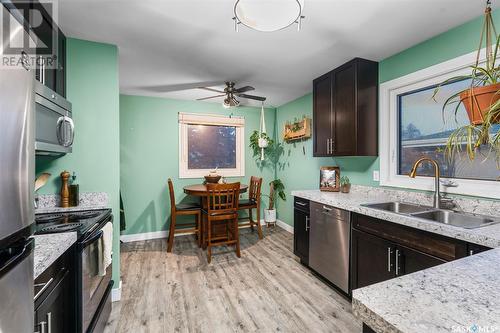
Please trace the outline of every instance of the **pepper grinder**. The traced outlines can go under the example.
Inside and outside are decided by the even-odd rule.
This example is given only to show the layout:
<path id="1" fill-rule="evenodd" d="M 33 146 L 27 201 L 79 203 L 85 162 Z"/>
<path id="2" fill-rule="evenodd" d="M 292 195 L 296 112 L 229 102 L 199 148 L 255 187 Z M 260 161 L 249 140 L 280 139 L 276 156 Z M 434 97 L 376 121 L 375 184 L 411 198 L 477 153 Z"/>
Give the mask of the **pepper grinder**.
<path id="1" fill-rule="evenodd" d="M 69 171 L 64 170 L 66 171 L 61 172 L 60 176 L 62 181 L 61 190 L 60 197 L 61 195 L 61 207 L 65 208 L 69 207 L 69 188 L 68 183 L 70 175 Z"/>

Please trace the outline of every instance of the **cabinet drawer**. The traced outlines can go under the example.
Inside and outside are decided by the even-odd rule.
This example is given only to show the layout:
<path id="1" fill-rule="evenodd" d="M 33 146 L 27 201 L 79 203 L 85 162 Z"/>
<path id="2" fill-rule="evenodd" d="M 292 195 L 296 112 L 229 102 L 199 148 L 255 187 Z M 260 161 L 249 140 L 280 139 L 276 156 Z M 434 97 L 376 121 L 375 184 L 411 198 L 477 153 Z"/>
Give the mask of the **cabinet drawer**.
<path id="1" fill-rule="evenodd" d="M 371 234 L 375 235 L 402 245 L 445 260 L 450 261 L 466 256 L 467 246 L 465 242 L 453 239 L 443 236 L 408 227 L 362 215 L 354 214 L 354 220 L 353 227 Z"/>
<path id="2" fill-rule="evenodd" d="M 309 200 L 298 197 L 294 197 L 294 208 L 307 212 L 309 212 Z"/>

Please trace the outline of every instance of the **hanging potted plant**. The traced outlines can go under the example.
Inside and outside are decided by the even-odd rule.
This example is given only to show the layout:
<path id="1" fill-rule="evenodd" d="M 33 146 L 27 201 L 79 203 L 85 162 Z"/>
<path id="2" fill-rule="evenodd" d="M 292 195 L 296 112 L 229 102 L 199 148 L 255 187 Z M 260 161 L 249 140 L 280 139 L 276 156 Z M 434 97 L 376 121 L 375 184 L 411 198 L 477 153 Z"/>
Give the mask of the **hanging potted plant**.
<path id="1" fill-rule="evenodd" d="M 260 157 L 256 160 L 263 163 L 259 167 L 270 167 L 274 172 L 279 162 L 280 158 L 284 152 L 283 144 L 275 141 L 265 134 L 255 130 L 250 137 L 250 148 L 252 148 L 254 158 Z M 267 225 L 276 223 L 276 212 L 275 205 L 277 196 L 284 201 L 286 201 L 285 187 L 283 183 L 280 179 L 275 179 L 269 183 L 270 187 L 269 195 L 265 194 L 261 194 L 264 196 L 269 197 L 269 204 L 266 210 L 264 208 L 264 219 Z M 258 139 L 265 138 L 268 144 L 264 156 L 266 158 L 262 161 L 262 154 Z M 271 162 L 268 164 L 265 162 Z"/>
<path id="2" fill-rule="evenodd" d="M 496 32 L 491 14 L 490 2 L 488 0 L 485 12 L 485 17 L 475 64 L 471 68 L 471 74 L 449 78 L 437 86 L 434 91 L 433 98 L 437 95 L 441 87 L 449 83 L 467 79 L 472 80 L 469 88 L 458 92 L 447 98 L 442 108 L 443 118 L 447 106 L 455 103 L 454 112 L 456 118 L 460 106 L 463 105 L 467 113 L 470 124 L 462 126 L 453 131 L 448 138 L 445 151 L 450 159 L 456 152 L 460 152 L 465 147 L 467 154 L 472 161 L 475 157 L 476 151 L 480 146 L 485 145 L 496 151 L 496 157 L 500 157 L 500 144 L 499 131 L 492 131 L 492 126 L 500 122 L 500 67 L 496 62 L 500 44 L 500 35 L 496 35 Z M 480 63 L 480 55 L 484 40 L 486 45 L 486 57 L 484 64 Z"/>
<path id="3" fill-rule="evenodd" d="M 269 204 L 267 208 L 268 209 L 264 209 L 264 219 L 267 224 L 275 224 L 277 219 L 276 214 L 275 203 L 278 197 L 284 201 L 286 201 L 286 195 L 284 191 L 285 189 L 284 185 L 280 179 L 275 179 L 269 183 L 270 187 L 270 191 L 269 195 L 263 195 L 269 197 Z"/>

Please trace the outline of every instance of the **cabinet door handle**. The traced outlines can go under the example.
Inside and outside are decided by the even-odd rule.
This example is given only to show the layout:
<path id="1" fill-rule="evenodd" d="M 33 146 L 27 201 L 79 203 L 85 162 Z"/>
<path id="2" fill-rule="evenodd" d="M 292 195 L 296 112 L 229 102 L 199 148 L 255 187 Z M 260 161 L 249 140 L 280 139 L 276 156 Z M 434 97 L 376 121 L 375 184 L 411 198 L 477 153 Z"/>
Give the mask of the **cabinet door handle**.
<path id="1" fill-rule="evenodd" d="M 470 256 L 474 255 L 474 251 L 472 250 L 469 251 L 469 256 Z"/>
<path id="2" fill-rule="evenodd" d="M 47 333 L 51 333 L 51 325 L 52 327 L 51 320 L 51 312 L 47 313 Z"/>
<path id="3" fill-rule="evenodd" d="M 323 210 L 327 212 L 329 212 L 333 209 L 326 206 L 323 205 Z"/>
<path id="4" fill-rule="evenodd" d="M 392 263 L 391 262 L 392 249 L 389 246 L 387 249 L 387 253 L 388 263 L 387 268 L 388 272 L 391 272 Z"/>
<path id="5" fill-rule="evenodd" d="M 395 259 L 395 274 L 398 275 L 399 275 L 400 271 L 399 262 L 400 251 L 397 249 L 396 248 Z"/>
<path id="6" fill-rule="evenodd" d="M 46 322 L 44 321 L 41 322 L 37 325 L 40 327 L 40 331 L 36 333 L 46 333 L 45 326 L 46 326 Z"/>
<path id="7" fill-rule="evenodd" d="M 310 221 L 308 216 L 306 216 L 305 221 L 306 222 L 305 225 L 305 229 L 307 232 L 310 228 L 310 223 L 309 223 Z"/>
<path id="8" fill-rule="evenodd" d="M 43 285 L 43 286 L 34 297 L 34 300 L 37 300 L 40 295 L 48 288 L 53 281 L 53 278 L 51 278 L 44 284 L 37 284 L 36 286 L 38 287 Z"/>
<path id="9" fill-rule="evenodd" d="M 328 138 L 326 142 L 327 150 L 327 155 L 331 154 L 330 153 L 330 151 L 329 148 L 330 150 L 329 140 Z"/>
<path id="10" fill-rule="evenodd" d="M 308 203 L 297 201 L 296 200 L 296 204 L 300 205 L 301 206 L 306 206 L 307 204 Z"/>

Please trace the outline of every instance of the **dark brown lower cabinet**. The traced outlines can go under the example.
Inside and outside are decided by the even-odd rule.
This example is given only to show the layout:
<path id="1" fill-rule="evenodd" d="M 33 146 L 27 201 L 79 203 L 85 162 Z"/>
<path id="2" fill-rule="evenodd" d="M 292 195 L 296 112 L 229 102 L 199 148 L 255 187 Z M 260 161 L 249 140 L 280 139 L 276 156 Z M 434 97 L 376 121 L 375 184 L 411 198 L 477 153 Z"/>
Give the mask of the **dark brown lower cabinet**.
<path id="1" fill-rule="evenodd" d="M 352 229 L 352 289 L 356 289 L 380 282 L 435 266 L 446 262 L 446 261 L 428 254 L 403 246 L 359 230 Z"/>
<path id="2" fill-rule="evenodd" d="M 69 332 L 72 324 L 70 321 L 72 317 L 72 313 L 67 312 L 72 309 L 68 302 L 68 296 L 67 294 L 69 290 L 73 289 L 69 283 L 70 279 L 69 271 L 66 271 L 59 282 L 46 298 L 42 302 L 35 311 L 35 324 L 36 322 L 35 332 L 43 333 L 44 332 L 58 333 Z"/>
<path id="3" fill-rule="evenodd" d="M 352 234 L 351 266 L 352 289 L 356 289 L 393 278 L 395 275 L 392 258 L 395 244 L 379 237 L 371 235 L 367 233 L 353 229 Z"/>
<path id="4" fill-rule="evenodd" d="M 304 199 L 299 198 L 295 198 L 294 203 L 294 254 L 298 256 L 303 264 L 308 265 L 309 251 L 309 215 L 310 217 L 309 208 L 309 201 Z"/>
<path id="5" fill-rule="evenodd" d="M 35 310 L 34 321 L 35 325 L 34 330 L 35 333 L 61 333 L 76 332 L 75 318 L 76 310 L 76 288 L 74 276 L 74 268 L 73 264 L 74 260 L 74 248 L 71 248 L 59 258 L 39 276 L 35 280 L 35 295 L 34 306 Z"/>
<path id="6" fill-rule="evenodd" d="M 435 266 L 446 262 L 446 261 L 421 252 L 419 251 L 408 248 L 401 246 L 397 246 L 394 253 L 395 257 L 395 265 L 397 265 L 395 270 L 397 275 L 409 274 L 415 272 Z"/>

